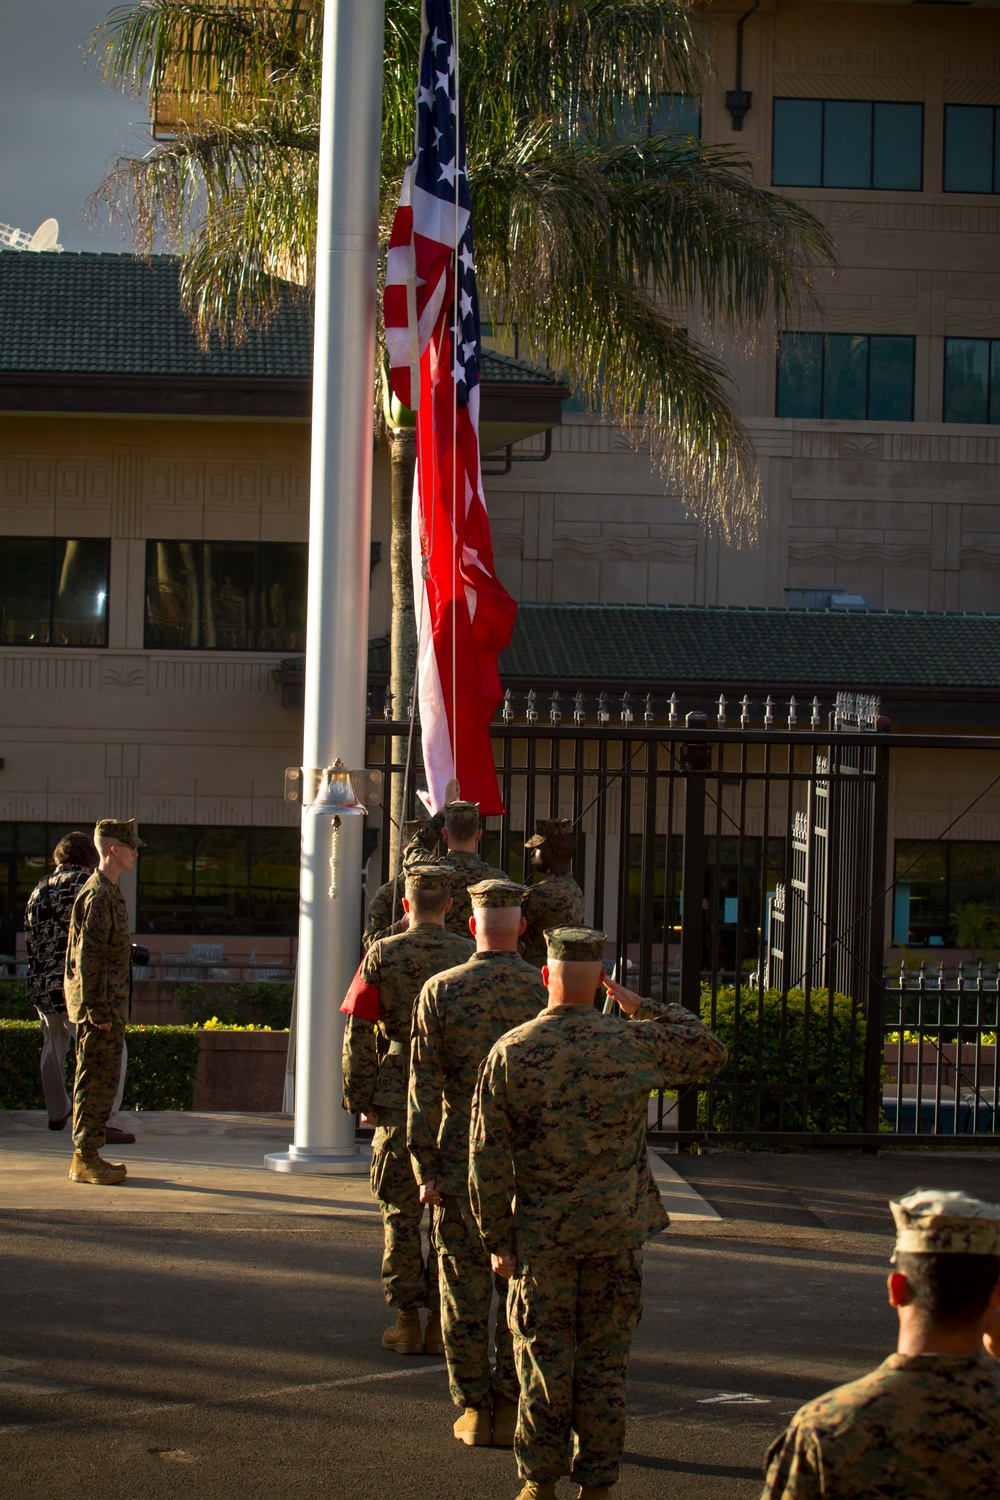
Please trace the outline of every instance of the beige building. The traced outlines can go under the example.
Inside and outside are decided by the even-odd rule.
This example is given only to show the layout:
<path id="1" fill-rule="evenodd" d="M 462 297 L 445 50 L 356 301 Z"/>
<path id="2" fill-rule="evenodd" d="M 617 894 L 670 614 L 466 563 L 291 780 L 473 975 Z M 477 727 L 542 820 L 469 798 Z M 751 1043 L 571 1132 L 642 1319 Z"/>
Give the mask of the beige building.
<path id="1" fill-rule="evenodd" d="M 1000 6 L 868 3 L 857 0 L 766 0 L 742 22 L 742 77 L 737 81 L 737 25 L 742 3 L 710 6 L 718 76 L 689 110 L 704 138 L 748 151 L 759 181 L 804 202 L 835 235 L 840 262 L 794 328 L 762 330 L 757 351 L 733 361 L 734 381 L 760 457 L 765 515 L 757 547 L 736 549 L 700 532 L 627 436 L 579 410 L 559 413 L 559 387 L 522 366 L 495 366 L 496 437 L 551 426 L 551 457 L 486 479 L 501 577 L 524 604 L 748 606 L 765 611 L 867 604 L 878 611 L 993 612 L 1000 565 L 1000 263 Z M 222 942 L 227 958 L 286 959 L 292 954 L 297 882 L 296 813 L 282 799 L 282 770 L 300 758 L 301 719 L 274 672 L 302 649 L 308 498 L 308 331 L 300 308 L 245 350 L 200 357 L 178 311 L 167 262 L 151 271 L 126 257 L 0 254 L 0 673 L 3 683 L 0 807 L 0 952 L 13 951 L 23 902 L 59 833 L 107 812 L 140 817 L 149 846 L 132 899 L 136 925 L 158 951 L 184 951 L 192 940 Z M 926 762 L 895 792 L 893 840 L 921 840 L 946 826 L 964 792 L 954 769 Z M 959 890 L 1000 902 L 1000 802 L 987 800 L 951 834 Z M 374 464 L 371 636 L 388 631 L 389 471 L 384 448 Z M 958 682 L 946 715 L 952 726 L 995 724 L 998 681 L 981 674 Z M 655 683 L 708 690 L 724 679 L 666 660 Z M 738 132 L 730 108 L 738 84 L 752 96 Z M 909 688 L 900 701 L 921 703 L 928 679 L 915 670 Z M 774 667 L 774 682 L 809 688 L 802 672 Z M 513 455 L 544 456 L 540 437 Z M 909 723 L 945 717 L 911 707 Z"/>

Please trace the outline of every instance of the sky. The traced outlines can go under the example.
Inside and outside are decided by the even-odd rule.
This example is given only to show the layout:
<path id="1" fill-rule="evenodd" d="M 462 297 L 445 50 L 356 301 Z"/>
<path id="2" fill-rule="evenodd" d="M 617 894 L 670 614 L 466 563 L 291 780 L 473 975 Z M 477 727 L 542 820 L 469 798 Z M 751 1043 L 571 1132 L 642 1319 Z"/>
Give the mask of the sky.
<path id="1" fill-rule="evenodd" d="M 90 225 L 83 205 L 120 154 L 143 155 L 153 144 L 141 102 L 109 89 L 101 80 L 94 59 L 85 59 L 80 43 L 114 6 L 118 0 L 31 0 L 22 4 L 0 3 L 0 221 L 32 233 L 48 216 L 59 220 L 59 242 L 68 250 L 119 251 L 128 247 L 117 224 Z"/>

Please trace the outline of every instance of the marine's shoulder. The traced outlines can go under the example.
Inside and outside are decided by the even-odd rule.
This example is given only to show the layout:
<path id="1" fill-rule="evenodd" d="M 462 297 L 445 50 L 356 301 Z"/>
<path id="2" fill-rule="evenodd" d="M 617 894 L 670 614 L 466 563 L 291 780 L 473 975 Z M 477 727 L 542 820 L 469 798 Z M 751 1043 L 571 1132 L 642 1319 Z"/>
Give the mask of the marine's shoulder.
<path id="1" fill-rule="evenodd" d="M 956 1411 L 969 1409 L 970 1398 L 983 1400 L 1000 1418 L 1000 1372 L 987 1357 L 957 1361 L 953 1358 L 890 1356 L 882 1365 L 858 1379 L 831 1390 L 803 1406 L 796 1415 L 793 1425 L 830 1439 L 849 1428 L 869 1425 L 880 1430 L 892 1426 L 897 1416 L 909 1425 L 922 1399 L 932 1400 L 936 1411 L 953 1403 Z"/>
<path id="2" fill-rule="evenodd" d="M 89 902 L 94 903 L 102 901 L 111 902 L 116 887 L 96 870 L 81 884 L 78 893 L 78 899 L 85 899 Z"/>

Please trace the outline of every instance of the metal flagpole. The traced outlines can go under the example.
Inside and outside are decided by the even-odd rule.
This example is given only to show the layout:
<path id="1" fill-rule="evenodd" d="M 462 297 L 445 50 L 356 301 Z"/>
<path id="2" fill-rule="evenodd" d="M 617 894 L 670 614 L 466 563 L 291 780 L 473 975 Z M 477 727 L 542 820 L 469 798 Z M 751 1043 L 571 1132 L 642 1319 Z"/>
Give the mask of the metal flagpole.
<path id="1" fill-rule="evenodd" d="M 337 760 L 353 770 L 364 766 L 376 279 L 385 0 L 325 0 L 320 140 L 303 766 L 305 802 L 317 794 L 309 771 L 330 767 Z M 356 1146 L 354 1120 L 342 1110 L 341 1052 L 344 1020 L 338 1008 L 357 967 L 360 929 L 363 816 L 333 819 L 335 855 L 331 855 L 331 818 L 303 809 L 302 823 L 294 1142 L 286 1152 L 265 1156 L 266 1167 L 283 1172 L 338 1174 L 368 1170 Z M 340 867 L 331 884 L 331 857 Z"/>

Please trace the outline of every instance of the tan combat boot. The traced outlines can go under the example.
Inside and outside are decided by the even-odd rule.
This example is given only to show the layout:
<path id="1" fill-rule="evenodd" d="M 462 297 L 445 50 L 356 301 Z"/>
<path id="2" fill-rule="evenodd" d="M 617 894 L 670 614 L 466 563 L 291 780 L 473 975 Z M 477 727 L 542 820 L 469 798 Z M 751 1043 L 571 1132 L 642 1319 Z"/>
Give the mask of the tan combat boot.
<path id="1" fill-rule="evenodd" d="M 517 1496 L 517 1500 L 558 1500 L 555 1482 L 543 1482 L 530 1480 L 525 1482 L 522 1489 Z"/>
<path id="2" fill-rule="evenodd" d="M 98 1155 L 86 1158 L 76 1151 L 73 1157 L 69 1176 L 71 1181 L 100 1185 L 114 1185 L 122 1182 L 128 1176 L 125 1164 L 116 1164 L 105 1161 Z"/>
<path id="3" fill-rule="evenodd" d="M 469 1446 L 489 1446 L 491 1442 L 491 1416 L 489 1408 L 481 1408 L 467 1407 L 460 1418 L 454 1423 L 453 1430 L 455 1438 Z"/>
<path id="4" fill-rule="evenodd" d="M 519 1404 L 499 1395 L 494 1401 L 492 1419 L 492 1446 L 511 1448 L 513 1444 Z"/>
<path id="5" fill-rule="evenodd" d="M 418 1309 L 406 1310 L 397 1309 L 396 1324 L 384 1333 L 382 1339 L 383 1347 L 402 1355 L 418 1355 L 424 1353 L 424 1341 Z"/>
<path id="6" fill-rule="evenodd" d="M 423 1344 L 423 1354 L 434 1356 L 443 1356 L 445 1352 L 440 1316 L 436 1313 L 428 1312 Z"/>

